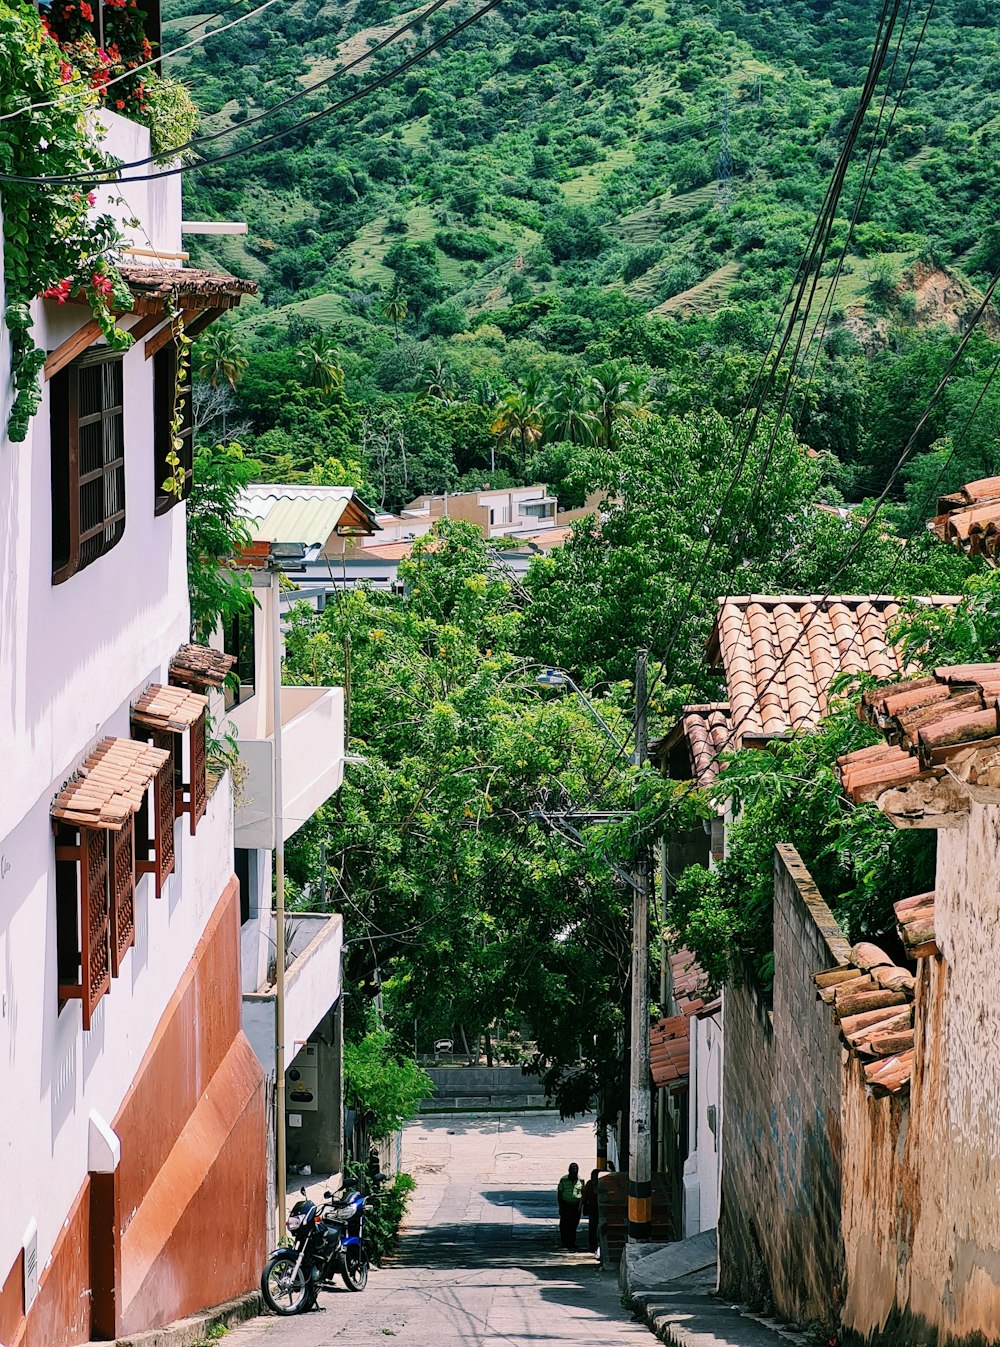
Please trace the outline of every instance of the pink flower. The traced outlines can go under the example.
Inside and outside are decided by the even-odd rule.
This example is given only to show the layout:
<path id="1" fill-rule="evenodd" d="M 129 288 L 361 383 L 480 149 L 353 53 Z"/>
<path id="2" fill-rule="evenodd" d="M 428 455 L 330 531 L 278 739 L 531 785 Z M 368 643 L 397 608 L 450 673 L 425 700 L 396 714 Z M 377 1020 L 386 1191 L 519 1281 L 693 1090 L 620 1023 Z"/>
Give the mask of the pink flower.
<path id="1" fill-rule="evenodd" d="M 70 63 L 64 61 L 60 61 L 60 78 L 62 83 L 69 83 L 73 78 L 73 68 Z"/>
<path id="2" fill-rule="evenodd" d="M 89 192 L 87 197 L 88 205 L 92 207 L 96 205 L 96 193 L 92 191 Z"/>
<path id="3" fill-rule="evenodd" d="M 43 298 L 49 299 L 61 304 L 65 303 L 71 291 L 71 283 L 69 279 L 65 279 L 49 287 L 43 291 Z"/>
<path id="4" fill-rule="evenodd" d="M 111 297 L 113 293 L 113 286 L 110 278 L 102 273 L 94 271 L 91 280 L 94 289 L 106 297 Z"/>

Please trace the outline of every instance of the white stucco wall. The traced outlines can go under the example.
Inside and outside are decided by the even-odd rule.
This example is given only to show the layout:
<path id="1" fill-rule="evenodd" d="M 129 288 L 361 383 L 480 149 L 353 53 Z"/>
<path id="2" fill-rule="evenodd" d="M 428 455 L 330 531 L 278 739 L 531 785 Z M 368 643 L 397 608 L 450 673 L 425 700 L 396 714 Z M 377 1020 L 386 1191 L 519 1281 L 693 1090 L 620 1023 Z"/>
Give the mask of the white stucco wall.
<path id="1" fill-rule="evenodd" d="M 228 778 L 216 790 L 193 839 L 186 817 L 176 824 L 177 868 L 157 901 L 150 876 L 139 880 L 136 899 L 136 943 L 85 1034 L 78 1001 L 58 1006 L 53 851 L 49 809 L 54 794 L 96 741 L 108 734 L 129 737 L 129 703 L 149 682 L 165 680 L 169 658 L 189 636 L 184 507 L 155 518 L 151 365 L 140 345 L 125 355 L 126 529 L 115 549 L 60 586 L 52 586 L 48 388 L 24 444 L 0 441 L 0 790 L 0 1097 L 4 1102 L 0 1134 L 0 1278 L 11 1267 L 30 1221 L 37 1221 L 39 1266 L 43 1269 L 66 1216 L 87 1175 L 90 1111 L 112 1120 L 151 1041 L 154 1030 L 232 873 L 232 803 Z M 155 193 L 152 187 L 129 201 L 158 247 L 179 245 L 180 187 Z M 89 319 L 86 307 L 35 302 L 36 342 L 49 351 Z M 148 132 L 114 117 L 114 150 L 131 158 L 148 150 Z M 0 408 L 9 408 L 9 343 L 0 324 Z"/>
<path id="2" fill-rule="evenodd" d="M 684 1168 L 684 1237 L 717 1227 L 718 1220 L 722 1137 L 722 1012 L 720 1008 L 713 1016 L 691 1017 L 689 1107 L 689 1153 Z M 714 1110 L 715 1128 L 710 1127 L 710 1110 Z"/>

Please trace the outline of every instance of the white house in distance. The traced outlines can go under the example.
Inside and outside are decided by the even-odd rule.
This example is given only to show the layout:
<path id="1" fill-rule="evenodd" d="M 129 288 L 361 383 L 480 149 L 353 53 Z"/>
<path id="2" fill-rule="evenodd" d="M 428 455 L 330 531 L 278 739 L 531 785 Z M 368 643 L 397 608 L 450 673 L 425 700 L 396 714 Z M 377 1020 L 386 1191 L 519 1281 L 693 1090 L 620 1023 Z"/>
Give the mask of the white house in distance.
<path id="1" fill-rule="evenodd" d="M 164 302 L 172 293 L 194 332 L 240 300 L 250 284 L 180 267 L 181 207 L 178 180 L 169 178 L 131 190 L 127 212 L 140 220 L 134 236 L 155 256 L 125 270 L 134 306 L 119 319 L 137 338 L 125 354 L 110 353 L 88 329 L 90 310 L 79 302 L 33 304 L 35 339 L 47 351 L 42 404 L 23 443 L 0 442 L 0 735 L 6 767 L 0 779 L 0 1157 L 0 1341 L 22 1347 L 55 1347 L 133 1335 L 252 1289 L 264 1254 L 264 1091 L 261 1067 L 240 1027 L 239 885 L 233 873 L 232 795 L 229 777 L 208 781 L 205 710 L 230 661 L 190 645 L 184 503 L 161 492 L 170 419 L 157 412 L 174 383 L 175 347 Z M 107 148 L 125 161 L 149 155 L 149 131 L 114 114 L 101 114 L 109 129 Z M 12 392 L 7 330 L 0 327 L 0 425 L 6 427 Z"/>

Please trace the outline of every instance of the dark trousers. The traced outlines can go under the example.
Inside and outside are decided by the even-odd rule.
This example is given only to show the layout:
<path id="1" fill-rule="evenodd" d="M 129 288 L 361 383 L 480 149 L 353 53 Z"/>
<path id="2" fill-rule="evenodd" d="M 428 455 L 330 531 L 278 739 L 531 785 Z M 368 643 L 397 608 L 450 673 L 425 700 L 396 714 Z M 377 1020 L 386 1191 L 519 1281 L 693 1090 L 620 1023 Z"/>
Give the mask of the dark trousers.
<path id="1" fill-rule="evenodd" d="M 588 1248 L 591 1253 L 597 1252 L 599 1246 L 599 1217 L 597 1212 L 593 1212 L 588 1215 Z"/>
<path id="2" fill-rule="evenodd" d="M 563 1247 L 569 1249 L 576 1249 L 576 1234 L 580 1219 L 580 1203 L 569 1203 L 559 1200 L 559 1214 L 560 1240 Z"/>

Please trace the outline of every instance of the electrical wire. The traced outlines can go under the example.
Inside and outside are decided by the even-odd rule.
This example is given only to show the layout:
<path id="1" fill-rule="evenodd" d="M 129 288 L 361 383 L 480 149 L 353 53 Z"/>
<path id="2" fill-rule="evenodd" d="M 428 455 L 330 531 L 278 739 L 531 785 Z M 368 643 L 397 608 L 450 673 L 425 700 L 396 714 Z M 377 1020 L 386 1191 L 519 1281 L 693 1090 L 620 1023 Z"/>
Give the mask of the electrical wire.
<path id="1" fill-rule="evenodd" d="M 749 395 L 746 409 L 739 419 L 741 426 L 752 400 L 754 408 L 749 425 L 740 437 L 743 443 L 736 469 L 720 502 L 716 505 L 714 496 L 704 523 L 713 511 L 716 517 L 693 579 L 671 625 L 666 650 L 647 693 L 650 698 L 667 670 L 690 607 L 701 587 L 708 562 L 724 523 L 724 511 L 745 469 L 763 413 L 786 351 L 798 327 L 798 336 L 790 370 L 786 378 L 781 407 L 761 468 L 765 472 L 776 442 L 807 320 L 815 296 L 820 270 L 829 242 L 850 159 L 875 92 L 889 51 L 901 0 L 884 0 L 875 46 L 861 96 L 804 255 L 792 286 L 794 297 L 781 342 L 775 352 L 772 344 L 762 361 L 760 370 Z M 619 750 L 609 766 L 605 781 L 622 755 Z M 806 300 L 810 274 L 814 280 Z M 770 358 L 770 369 L 763 373 Z M 592 792 L 587 805 L 596 797 Z M 806 309 L 800 318 L 803 301 Z"/>
<path id="2" fill-rule="evenodd" d="M 504 0 L 488 0 L 484 5 L 429 44 L 389 71 L 342 99 L 316 112 L 285 129 L 247 146 L 237 148 L 216 156 L 150 173 L 124 178 L 110 176 L 121 172 L 125 165 L 103 170 L 101 174 L 87 173 L 46 177 L 0 173 L 0 182 L 45 186 L 78 183 L 93 186 L 114 185 L 154 181 L 196 171 L 232 160 L 260 150 L 293 134 L 375 92 L 440 48 L 501 4 Z"/>

